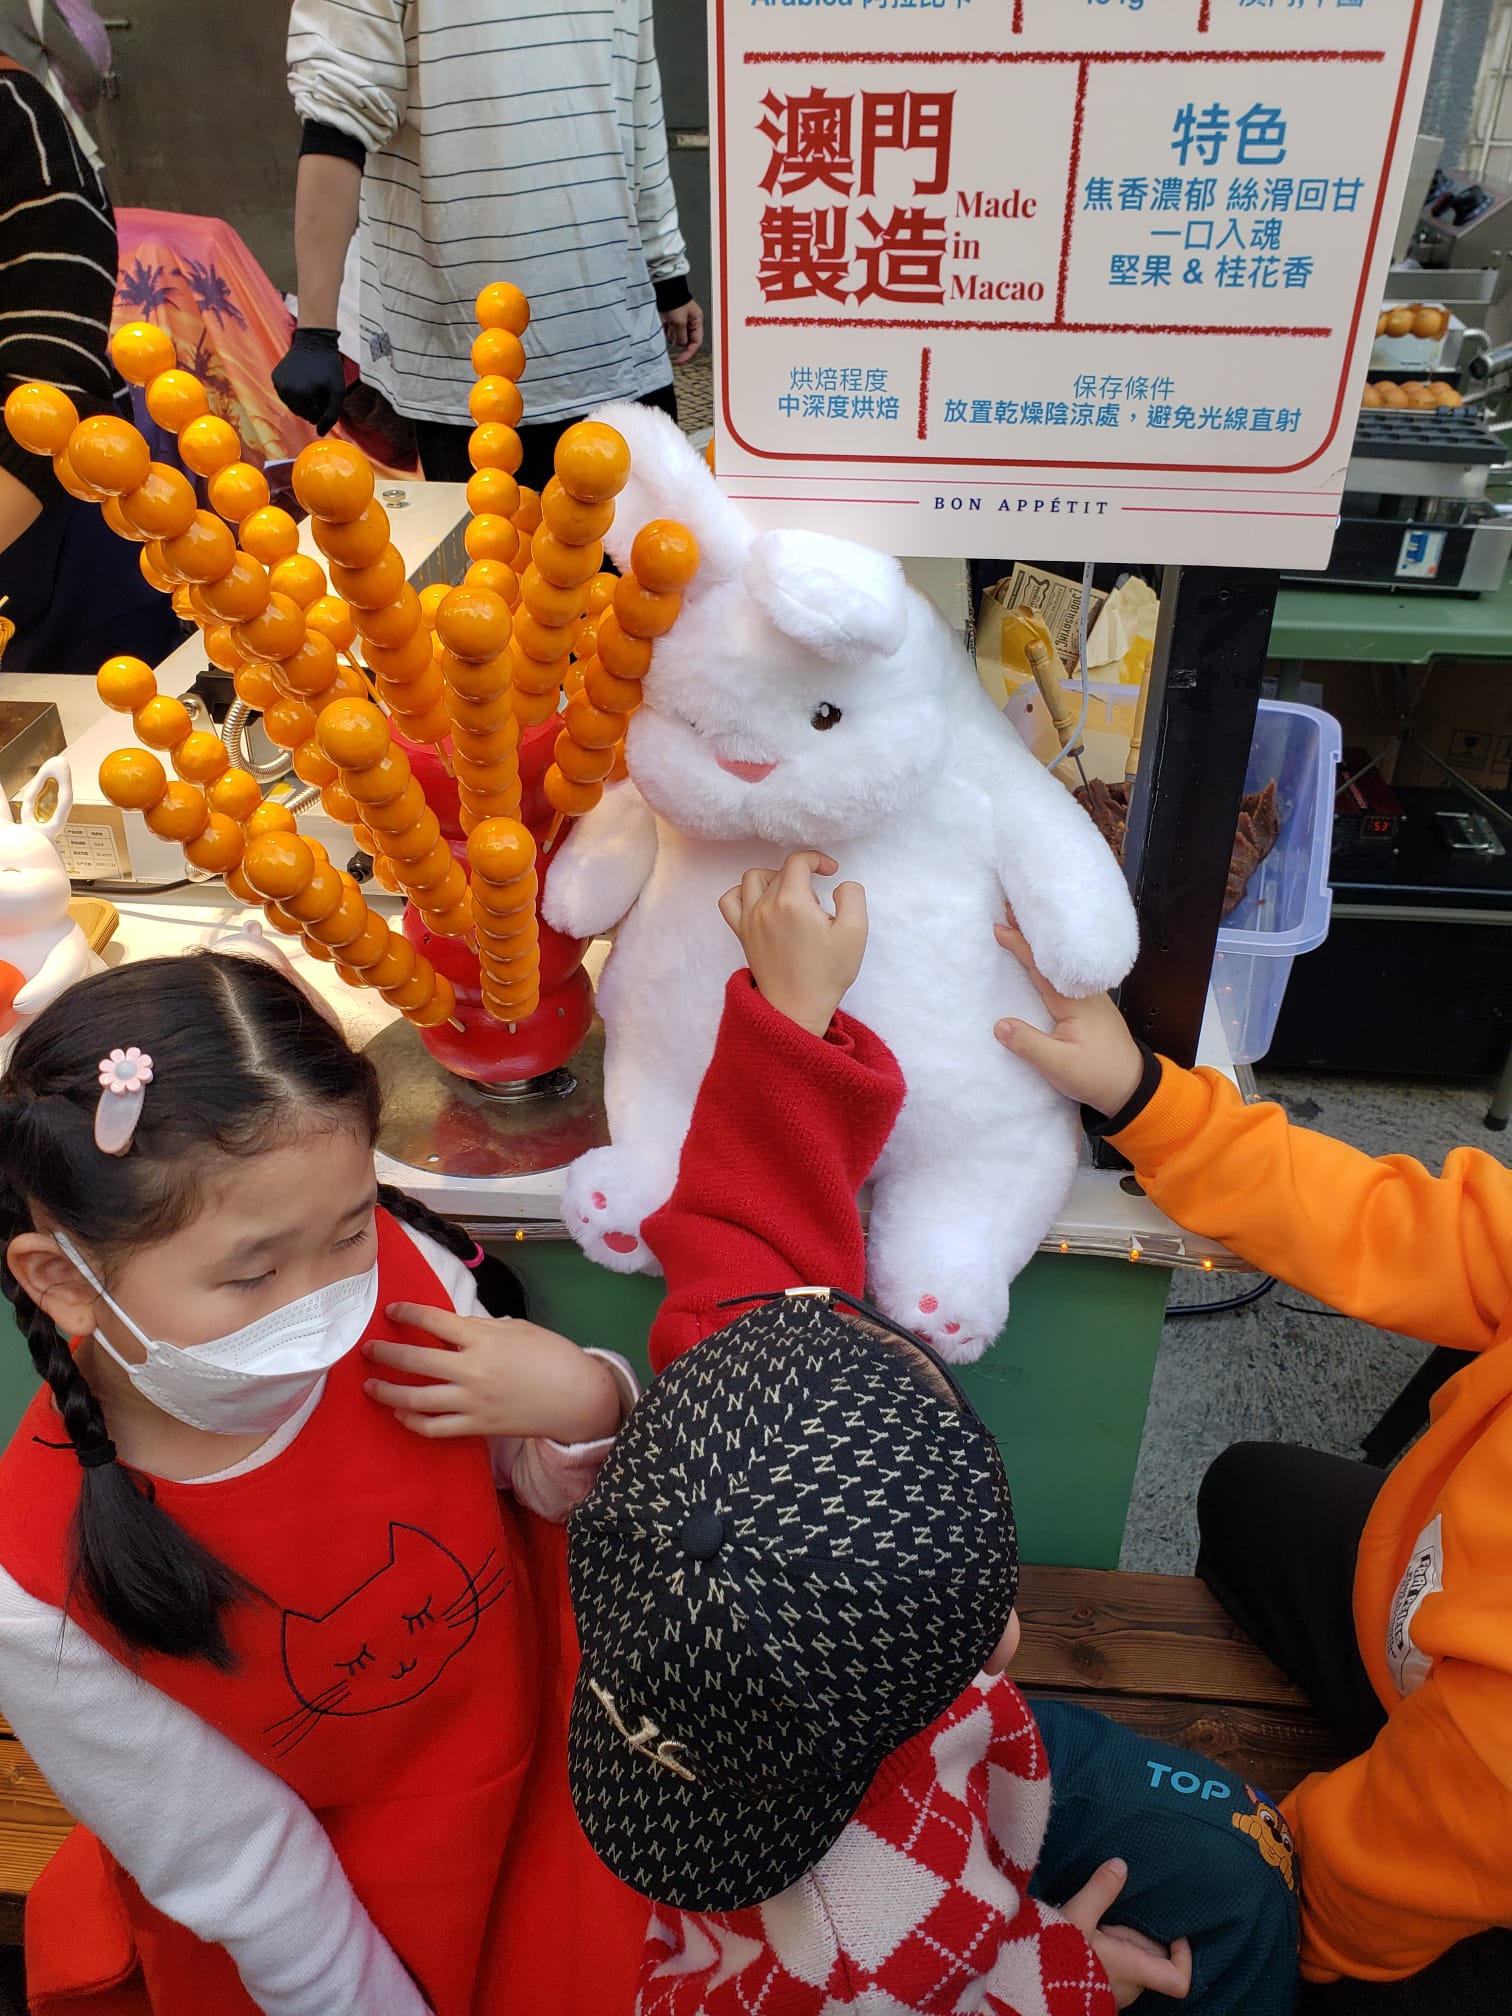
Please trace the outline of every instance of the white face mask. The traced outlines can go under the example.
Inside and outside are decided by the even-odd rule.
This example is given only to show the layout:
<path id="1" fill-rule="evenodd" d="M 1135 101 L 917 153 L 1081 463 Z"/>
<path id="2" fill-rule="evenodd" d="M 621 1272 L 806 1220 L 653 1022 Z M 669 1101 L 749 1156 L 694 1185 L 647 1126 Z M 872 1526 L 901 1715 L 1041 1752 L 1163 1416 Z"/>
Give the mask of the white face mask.
<path id="1" fill-rule="evenodd" d="M 377 1301 L 377 1267 L 317 1290 L 223 1337 L 191 1347 L 150 1339 L 105 1289 L 66 1234 L 58 1232 L 58 1244 L 86 1280 L 145 1349 L 144 1363 L 125 1361 L 98 1328 L 93 1336 L 146 1400 L 188 1426 L 229 1436 L 272 1432 L 298 1412 L 325 1373 L 353 1349 L 367 1328 Z"/>

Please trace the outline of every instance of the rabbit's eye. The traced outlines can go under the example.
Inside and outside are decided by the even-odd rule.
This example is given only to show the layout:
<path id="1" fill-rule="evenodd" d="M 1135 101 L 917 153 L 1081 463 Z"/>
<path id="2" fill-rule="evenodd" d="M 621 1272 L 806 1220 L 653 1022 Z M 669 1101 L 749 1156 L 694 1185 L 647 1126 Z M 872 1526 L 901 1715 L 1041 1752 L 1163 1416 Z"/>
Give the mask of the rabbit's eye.
<path id="1" fill-rule="evenodd" d="M 811 715 L 811 725 L 815 730 L 823 732 L 833 728 L 842 718 L 842 710 L 830 703 L 824 703 Z"/>

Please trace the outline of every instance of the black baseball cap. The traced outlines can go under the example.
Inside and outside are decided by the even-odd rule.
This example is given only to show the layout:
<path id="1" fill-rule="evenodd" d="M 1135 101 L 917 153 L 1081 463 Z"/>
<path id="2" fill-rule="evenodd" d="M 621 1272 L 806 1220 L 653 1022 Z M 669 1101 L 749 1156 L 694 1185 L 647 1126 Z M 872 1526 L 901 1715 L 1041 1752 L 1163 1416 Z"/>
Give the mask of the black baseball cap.
<path id="1" fill-rule="evenodd" d="M 742 1909 L 780 1894 L 820 1860 L 852 1819 L 885 1757 L 934 1722 L 973 1680 L 1006 1629 L 1018 1586 L 1017 1540 L 1008 1484 L 997 1445 L 944 1365 L 922 1343 L 836 1291 L 808 1288 L 761 1301 L 681 1358 L 644 1393 L 569 1530 L 569 1578 L 583 1656 L 571 1710 L 568 1775 L 577 1815 L 599 1857 L 627 1884 L 661 1905 L 704 1912 Z"/>

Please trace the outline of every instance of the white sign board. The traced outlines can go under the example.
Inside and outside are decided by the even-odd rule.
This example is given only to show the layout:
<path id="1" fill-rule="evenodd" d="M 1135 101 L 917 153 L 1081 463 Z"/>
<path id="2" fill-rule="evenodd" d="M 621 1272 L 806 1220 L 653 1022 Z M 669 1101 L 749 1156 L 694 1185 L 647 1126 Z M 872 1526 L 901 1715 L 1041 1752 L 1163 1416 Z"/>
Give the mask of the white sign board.
<path id="1" fill-rule="evenodd" d="M 715 453 L 721 483 L 757 523 L 837 530 L 894 552 L 1315 567 L 1326 563 L 1434 44 L 1440 0 L 711 0 L 715 262 L 720 310 Z"/>

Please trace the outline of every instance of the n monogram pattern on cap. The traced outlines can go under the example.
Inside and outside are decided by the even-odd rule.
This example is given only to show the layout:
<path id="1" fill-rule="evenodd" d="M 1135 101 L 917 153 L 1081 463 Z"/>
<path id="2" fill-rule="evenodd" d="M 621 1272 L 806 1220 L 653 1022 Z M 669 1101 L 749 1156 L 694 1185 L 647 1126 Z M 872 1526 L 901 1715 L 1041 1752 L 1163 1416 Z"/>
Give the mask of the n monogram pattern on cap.
<path id="1" fill-rule="evenodd" d="M 573 1797 L 589 1840 L 617 1875 L 659 1903 L 701 1910 L 735 1909 L 775 1895 L 807 1870 L 839 1836 L 886 1756 L 935 1720 L 973 1678 L 1005 1627 L 1018 1581 L 1016 1540 L 1008 1485 L 993 1438 L 919 1346 L 860 1332 L 820 1295 L 764 1302 L 680 1359 L 644 1395 L 569 1532 L 569 1567 L 583 1655 L 568 1746 Z"/>

